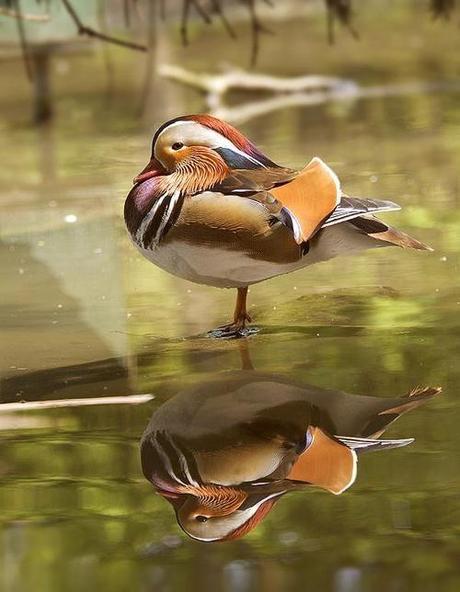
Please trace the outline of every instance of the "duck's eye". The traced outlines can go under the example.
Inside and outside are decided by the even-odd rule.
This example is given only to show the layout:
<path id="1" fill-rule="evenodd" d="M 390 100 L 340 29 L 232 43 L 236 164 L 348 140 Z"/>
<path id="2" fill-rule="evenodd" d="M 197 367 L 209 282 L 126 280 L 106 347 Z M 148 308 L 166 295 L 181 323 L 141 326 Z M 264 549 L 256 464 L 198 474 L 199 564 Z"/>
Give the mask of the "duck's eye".
<path id="1" fill-rule="evenodd" d="M 181 149 L 182 147 L 183 149 L 184 144 L 180 142 L 177 142 L 172 145 L 172 149 L 176 151 Z"/>
<path id="2" fill-rule="evenodd" d="M 209 519 L 206 517 L 201 515 L 197 515 L 199 516 L 196 516 L 196 520 L 199 522 L 203 523 L 207 521 Z"/>

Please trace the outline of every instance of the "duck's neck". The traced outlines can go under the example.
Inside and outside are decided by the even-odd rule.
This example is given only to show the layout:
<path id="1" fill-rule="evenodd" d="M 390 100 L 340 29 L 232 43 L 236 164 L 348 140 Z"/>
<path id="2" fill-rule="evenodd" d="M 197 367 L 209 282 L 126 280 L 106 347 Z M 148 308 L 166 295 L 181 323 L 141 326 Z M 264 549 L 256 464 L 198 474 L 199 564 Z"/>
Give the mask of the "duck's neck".
<path id="1" fill-rule="evenodd" d="M 185 196 L 190 196 L 210 189 L 219 183 L 229 174 L 230 170 L 225 162 L 217 154 L 215 158 L 203 156 L 199 158 L 193 158 L 178 164 L 175 170 L 171 173 L 151 178 L 133 187 L 125 202 L 125 220 L 129 230 L 132 234 L 136 232 L 143 218 L 161 196 L 178 194 Z"/>
<path id="2" fill-rule="evenodd" d="M 161 190 L 165 193 L 173 194 L 178 191 L 183 195 L 193 195 L 202 191 L 206 191 L 222 181 L 229 174 L 230 170 L 224 161 L 220 159 L 197 159 L 190 162 L 180 163 L 174 172 L 159 179 Z"/>

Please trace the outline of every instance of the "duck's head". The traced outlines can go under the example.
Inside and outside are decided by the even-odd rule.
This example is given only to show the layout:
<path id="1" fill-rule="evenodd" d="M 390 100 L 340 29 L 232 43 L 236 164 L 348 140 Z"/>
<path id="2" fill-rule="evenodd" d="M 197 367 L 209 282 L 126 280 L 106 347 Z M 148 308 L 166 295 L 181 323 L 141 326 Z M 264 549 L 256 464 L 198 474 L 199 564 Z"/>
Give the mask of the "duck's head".
<path id="1" fill-rule="evenodd" d="M 282 478 L 272 479 L 263 477 L 267 472 L 267 458 L 263 455 L 262 463 L 256 456 L 251 463 L 244 463 L 235 471 L 235 465 L 231 458 L 231 448 L 224 451 L 215 448 L 211 455 L 196 448 L 196 441 L 186 443 L 182 438 L 163 429 L 156 429 L 146 433 L 141 443 L 141 462 L 144 475 L 158 493 L 173 506 L 179 526 L 192 538 L 203 542 L 224 541 L 241 537 L 256 527 L 269 512 L 277 500 L 287 492 L 305 486 Z M 273 469 L 273 458 L 269 465 Z"/>
<path id="2" fill-rule="evenodd" d="M 248 169 L 272 167 L 277 166 L 234 127 L 212 116 L 203 114 L 178 117 L 163 124 L 153 136 L 151 158 L 149 163 L 134 180 L 136 184 L 157 176 L 170 175 L 175 172 L 177 177 L 182 177 L 183 184 L 188 184 L 187 189 L 193 191 L 219 181 L 227 175 L 230 169 Z"/>
<path id="3" fill-rule="evenodd" d="M 213 542 L 233 540 L 242 537 L 255 528 L 270 511 L 278 499 L 291 488 L 291 484 L 277 482 L 260 486 L 250 485 L 238 487 L 218 486 L 211 484 L 203 484 L 198 491 L 183 492 L 176 497 L 172 496 L 165 496 L 175 508 L 177 522 L 186 534 L 192 538 L 204 542 Z"/>

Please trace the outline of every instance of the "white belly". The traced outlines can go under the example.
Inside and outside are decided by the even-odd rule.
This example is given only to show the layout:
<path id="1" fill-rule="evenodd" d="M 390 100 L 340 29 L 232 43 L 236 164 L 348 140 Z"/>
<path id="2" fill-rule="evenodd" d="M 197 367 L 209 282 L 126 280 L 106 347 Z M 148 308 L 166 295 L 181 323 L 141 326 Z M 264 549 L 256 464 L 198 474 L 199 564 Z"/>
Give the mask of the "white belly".
<path id="1" fill-rule="evenodd" d="M 183 228 L 203 208 L 207 208 L 206 217 L 210 227 L 220 229 L 221 235 L 214 235 L 212 241 L 204 232 L 201 245 L 199 241 L 200 231 L 196 230 L 191 241 L 190 235 L 171 232 L 166 240 L 157 245 L 147 249 L 135 243 L 140 252 L 159 267 L 179 277 L 196 283 L 228 288 L 243 287 L 329 259 L 341 254 L 351 254 L 361 250 L 386 245 L 360 232 L 352 225 L 346 222 L 322 229 L 311 241 L 309 252 L 302 256 L 289 231 L 283 226 L 269 227 L 267 222 L 268 214 L 261 205 L 246 198 L 231 197 L 205 192 L 185 203 L 177 226 Z M 247 229 L 245 239 L 240 238 L 234 227 Z M 254 228 L 254 238 L 249 240 L 250 228 Z M 226 243 L 224 238 L 230 234 L 234 238 Z"/>
<path id="2" fill-rule="evenodd" d="M 171 241 L 152 250 L 136 246 L 145 257 L 161 268 L 179 277 L 196 283 L 209 285 L 222 288 L 231 288 L 244 287 L 304 266 L 306 262 L 298 261 L 294 263 L 284 264 L 253 259 L 243 252 L 232 251 L 210 246 L 193 245 L 180 241 Z"/>

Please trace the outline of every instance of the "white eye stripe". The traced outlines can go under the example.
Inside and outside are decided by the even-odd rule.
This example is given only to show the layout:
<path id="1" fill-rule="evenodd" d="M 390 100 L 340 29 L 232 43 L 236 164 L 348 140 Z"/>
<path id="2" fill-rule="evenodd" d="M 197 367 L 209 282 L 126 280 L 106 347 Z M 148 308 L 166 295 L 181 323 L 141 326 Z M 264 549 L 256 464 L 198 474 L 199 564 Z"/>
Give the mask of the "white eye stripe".
<path id="1" fill-rule="evenodd" d="M 266 168 L 266 166 L 254 157 L 239 149 L 236 145 L 223 135 L 195 121 L 185 121 L 183 120 L 174 122 L 164 129 L 157 137 L 154 147 L 154 155 L 161 163 L 161 152 L 167 148 L 171 148 L 174 143 L 182 143 L 187 146 L 196 145 L 206 146 L 213 149 L 218 148 L 226 148 L 249 160 L 254 164 Z"/>
<path id="2" fill-rule="evenodd" d="M 189 529 L 183 527 L 192 538 L 205 542 L 218 541 L 246 523 L 254 516 L 262 504 L 271 499 L 281 496 L 284 492 L 276 492 L 263 499 L 246 510 L 239 510 L 225 517 L 224 516 L 215 518 L 212 519 L 212 524 L 219 532 L 220 536 L 205 536 L 203 527 L 203 533 L 193 532 Z M 218 525 L 215 521 L 223 521 Z M 207 528 L 207 531 L 210 527 L 209 522 Z M 196 528 L 197 531 L 202 529 Z"/>

